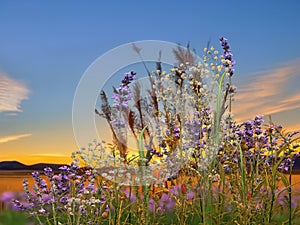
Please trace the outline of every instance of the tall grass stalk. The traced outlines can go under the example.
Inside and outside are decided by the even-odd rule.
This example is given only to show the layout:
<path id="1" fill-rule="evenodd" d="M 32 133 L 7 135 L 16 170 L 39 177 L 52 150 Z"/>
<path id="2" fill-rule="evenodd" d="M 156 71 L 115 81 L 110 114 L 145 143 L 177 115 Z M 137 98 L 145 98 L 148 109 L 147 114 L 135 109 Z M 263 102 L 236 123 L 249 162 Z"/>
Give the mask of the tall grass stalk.
<path id="1" fill-rule="evenodd" d="M 141 215 L 142 213 L 142 220 L 144 224 L 148 224 L 148 222 L 149 222 L 147 218 L 149 217 L 148 213 L 149 195 L 149 186 L 148 181 L 144 178 L 147 178 L 148 177 L 146 173 L 146 159 L 144 151 L 144 145 L 143 141 L 144 137 L 144 132 L 146 131 L 147 127 L 148 126 L 145 126 L 140 133 L 138 141 L 138 146 L 140 163 L 141 175 L 140 181 L 142 182 L 142 191 L 143 189 L 144 198 L 143 202 L 141 206 L 142 210 Z"/>
<path id="2" fill-rule="evenodd" d="M 293 224 L 292 223 L 292 170 L 293 168 L 291 156 L 290 157 L 289 173 L 289 182 L 288 193 L 288 197 L 289 213 L 289 225 Z"/>

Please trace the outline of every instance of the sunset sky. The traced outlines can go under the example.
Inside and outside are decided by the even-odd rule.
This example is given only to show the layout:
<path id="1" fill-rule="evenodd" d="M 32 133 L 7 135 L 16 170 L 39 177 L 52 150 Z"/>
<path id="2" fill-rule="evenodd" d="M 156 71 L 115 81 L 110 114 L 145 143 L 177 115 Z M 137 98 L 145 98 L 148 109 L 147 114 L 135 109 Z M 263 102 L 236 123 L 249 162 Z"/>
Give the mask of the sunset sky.
<path id="1" fill-rule="evenodd" d="M 242 121 L 252 118 L 257 114 L 271 115 L 274 121 L 291 130 L 300 129 L 300 24 L 300 0 L 282 1 L 277 0 L 269 1 L 240 1 L 236 0 L 220 1 L 108 1 L 19 1 L 1 0 L 0 5 L 0 160 L 19 160 L 25 163 L 46 162 L 64 162 L 70 158 L 71 152 L 83 146 L 76 146 L 72 125 L 72 104 L 77 85 L 89 65 L 100 56 L 120 45 L 135 41 L 148 40 L 160 40 L 186 45 L 189 41 L 199 54 L 210 40 L 215 47 L 219 47 L 218 37 L 223 36 L 228 38 L 237 64 L 233 81 L 237 88 L 236 102 L 233 108 L 236 119 Z"/>

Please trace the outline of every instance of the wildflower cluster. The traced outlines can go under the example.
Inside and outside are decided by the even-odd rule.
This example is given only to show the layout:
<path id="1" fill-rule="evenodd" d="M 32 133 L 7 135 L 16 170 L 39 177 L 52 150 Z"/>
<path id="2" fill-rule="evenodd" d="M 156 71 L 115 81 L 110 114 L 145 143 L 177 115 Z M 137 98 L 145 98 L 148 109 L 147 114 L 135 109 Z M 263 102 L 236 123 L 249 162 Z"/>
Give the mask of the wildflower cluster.
<path id="1" fill-rule="evenodd" d="M 96 184 L 97 178 L 95 171 L 87 170 L 80 170 L 80 168 L 74 164 L 67 166 L 63 166 L 59 168 L 59 174 L 54 173 L 51 168 L 45 168 L 43 176 L 37 171 L 32 173 L 32 177 L 34 181 L 33 192 L 29 189 L 28 181 L 25 179 L 23 183 L 25 194 L 24 202 L 14 200 L 15 207 L 21 210 L 29 212 L 31 216 L 36 218 L 41 225 L 45 218 L 50 218 L 54 220 L 54 224 L 68 224 L 72 221 L 84 221 L 91 224 L 95 224 L 95 218 L 91 217 L 91 214 L 97 215 L 101 215 L 105 210 L 109 209 L 102 191 L 104 191 L 97 188 Z M 46 177 L 47 182 L 43 177 Z"/>
<path id="2" fill-rule="evenodd" d="M 225 140 L 218 156 L 223 165 L 224 169 L 227 171 L 231 171 L 233 165 L 237 165 L 240 160 L 240 154 L 243 154 L 245 158 L 245 165 L 248 171 L 252 170 L 257 171 L 255 170 L 261 171 L 265 169 L 270 172 L 275 164 L 279 162 L 277 169 L 282 172 L 288 172 L 296 159 L 299 155 L 299 153 L 295 151 L 298 145 L 293 145 L 291 138 L 298 133 L 286 134 L 283 131 L 282 126 L 271 124 L 263 128 L 264 124 L 264 120 L 261 115 L 257 115 L 251 122 L 250 120 L 238 125 L 232 121 L 227 120 L 227 130 L 225 136 Z"/>
<path id="3" fill-rule="evenodd" d="M 102 102 L 101 113 L 97 112 L 106 119 L 112 131 L 113 141 L 111 145 L 96 142 L 73 154 L 74 164 L 61 167 L 58 174 L 49 168 L 45 168 L 43 176 L 37 172 L 32 173 L 34 184 L 32 192 L 24 180 L 25 201 L 15 200 L 15 207 L 28 212 L 37 219 L 40 225 L 46 220 L 49 224 L 219 224 L 270 224 L 279 221 L 297 221 L 298 203 L 291 197 L 296 193 L 292 188 L 292 166 L 297 156 L 297 133 L 286 133 L 283 128 L 272 123 L 266 125 L 263 117 L 259 115 L 253 119 L 239 124 L 232 118 L 230 105 L 235 88 L 231 83 L 235 63 L 227 39 L 222 37 L 220 40 L 224 53 L 220 55 L 214 47 L 206 48 L 203 62 L 196 62 L 193 53 L 180 47 L 173 52 L 178 61 L 178 65 L 167 72 L 162 70 L 162 66 L 158 61 L 156 70 L 148 74 L 150 88 L 145 92 L 151 96 L 143 99 L 140 83 L 134 80 L 135 72 L 126 73 L 119 87 L 114 89 L 113 102 L 111 107 L 104 91 L 100 95 Z M 138 154 L 131 153 L 127 146 L 127 136 L 129 132 L 136 139 Z M 80 161 L 85 163 L 85 167 L 81 168 L 77 165 Z M 274 212 L 285 215 L 279 219 Z M 141 50 L 135 46 L 139 55 Z"/>

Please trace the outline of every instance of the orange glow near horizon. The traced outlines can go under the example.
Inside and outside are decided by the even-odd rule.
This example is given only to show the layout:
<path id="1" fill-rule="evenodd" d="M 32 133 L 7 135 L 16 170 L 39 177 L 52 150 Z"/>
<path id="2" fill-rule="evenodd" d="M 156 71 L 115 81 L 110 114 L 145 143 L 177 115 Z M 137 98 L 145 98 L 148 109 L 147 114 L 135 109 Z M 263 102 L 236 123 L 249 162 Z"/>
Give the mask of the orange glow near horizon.
<path id="1" fill-rule="evenodd" d="M 68 164 L 72 162 L 71 156 L 72 152 L 76 151 L 81 147 L 87 147 L 88 142 L 86 146 L 76 146 L 76 141 L 71 128 L 63 125 L 43 131 L 13 135 L 3 136 L 0 142 L 0 161 L 18 161 L 27 165 L 30 165 L 38 163 L 47 163 Z M 107 122 L 105 121 L 98 121 L 98 130 L 100 138 L 106 139 L 107 143 L 109 143 L 111 138 L 111 134 L 108 127 L 102 124 Z M 300 130 L 300 125 L 297 121 L 296 123 L 282 124 L 284 129 L 287 131 L 291 131 Z M 286 121 L 284 116 L 288 116 L 285 114 L 281 115 L 277 113 L 276 122 L 281 121 Z M 237 114 L 235 118 L 237 122 L 245 121 Z M 134 152 L 134 143 L 132 146 L 128 145 L 129 149 L 133 149 L 134 154 L 138 155 L 137 149 Z M 265 116 L 266 124 L 269 118 Z M 102 131 L 106 132 L 101 134 Z"/>
<path id="2" fill-rule="evenodd" d="M 71 156 L 65 155 L 56 155 L 58 156 L 52 155 L 12 155 L 8 156 L 0 156 L 0 162 L 3 161 L 17 161 L 27 165 L 30 165 L 40 163 L 62 164 L 68 164 L 72 162 Z"/>

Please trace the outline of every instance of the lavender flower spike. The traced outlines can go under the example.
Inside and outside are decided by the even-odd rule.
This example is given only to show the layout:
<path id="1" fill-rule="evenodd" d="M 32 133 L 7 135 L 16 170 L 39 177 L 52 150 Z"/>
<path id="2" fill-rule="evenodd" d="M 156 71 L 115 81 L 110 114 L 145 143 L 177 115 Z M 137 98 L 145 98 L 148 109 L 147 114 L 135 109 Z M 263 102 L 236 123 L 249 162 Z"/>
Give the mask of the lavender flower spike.
<path id="1" fill-rule="evenodd" d="M 224 57 L 223 66 L 226 68 L 228 68 L 228 70 L 230 77 L 234 74 L 234 70 L 235 71 L 233 67 L 236 63 L 236 61 L 232 59 L 233 54 L 231 53 L 230 46 L 228 43 L 226 38 L 222 37 L 218 40 L 220 40 L 220 43 L 223 48 L 224 52 L 223 57 Z"/>

